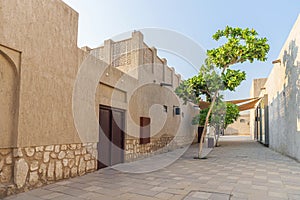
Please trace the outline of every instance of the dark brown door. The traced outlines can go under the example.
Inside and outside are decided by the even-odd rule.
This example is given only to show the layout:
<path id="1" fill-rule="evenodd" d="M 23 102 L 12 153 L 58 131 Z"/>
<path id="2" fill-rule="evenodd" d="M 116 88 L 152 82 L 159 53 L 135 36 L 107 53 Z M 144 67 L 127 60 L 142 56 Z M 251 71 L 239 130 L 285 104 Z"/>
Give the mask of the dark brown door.
<path id="1" fill-rule="evenodd" d="M 151 119 L 146 117 L 140 117 L 140 144 L 145 144 L 150 143 L 150 127 Z"/>
<path id="2" fill-rule="evenodd" d="M 107 109 L 100 108 L 99 119 L 99 123 L 100 125 L 99 130 L 100 128 L 99 134 L 98 153 L 98 169 L 106 167 L 110 165 L 110 149 L 111 121 L 110 111 L 111 110 Z"/>
<path id="3" fill-rule="evenodd" d="M 122 163 L 124 158 L 124 133 L 122 129 L 123 129 L 124 125 L 123 126 L 124 120 L 124 112 L 113 110 L 112 111 L 112 123 L 111 148 L 111 165 L 116 165 L 114 164 Z"/>
<path id="4" fill-rule="evenodd" d="M 113 165 L 124 162 L 124 132 L 125 118 L 124 111 L 122 110 L 104 106 L 100 106 L 99 115 L 99 125 L 100 125 L 98 149 L 98 169 Z"/>

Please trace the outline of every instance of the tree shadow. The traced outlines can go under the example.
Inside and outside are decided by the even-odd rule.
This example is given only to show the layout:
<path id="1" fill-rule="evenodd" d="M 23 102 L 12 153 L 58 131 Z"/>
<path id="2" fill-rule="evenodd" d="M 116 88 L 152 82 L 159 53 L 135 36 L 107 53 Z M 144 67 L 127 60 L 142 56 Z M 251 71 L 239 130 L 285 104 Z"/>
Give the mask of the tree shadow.
<path id="1" fill-rule="evenodd" d="M 283 58 L 283 63 L 286 68 L 285 69 L 285 78 L 287 79 L 287 83 L 285 86 L 283 92 L 285 93 L 283 94 L 285 101 L 284 100 L 286 109 L 290 113 L 286 113 L 287 120 L 288 124 L 287 124 L 289 128 L 292 133 L 300 132 L 300 126 L 298 123 L 300 120 L 300 82 L 299 78 L 300 72 L 300 61 L 297 60 L 298 52 L 299 48 L 296 44 L 296 40 L 292 40 L 289 45 L 289 50 L 285 50 Z"/>
<path id="2" fill-rule="evenodd" d="M 297 139 L 297 133 L 300 133 L 300 82 L 299 78 L 300 72 L 300 63 L 297 59 L 299 47 L 296 44 L 296 40 L 292 40 L 289 44 L 288 49 L 284 51 L 281 67 L 285 67 L 285 82 L 282 91 L 277 93 L 277 96 L 273 100 L 271 104 L 272 108 L 272 114 L 270 115 L 270 119 L 269 124 L 271 128 L 275 132 L 270 131 L 271 136 L 273 133 L 273 147 L 280 152 L 290 155 L 290 156 L 299 158 L 300 148 L 298 148 Z M 278 134 L 274 135 L 274 132 Z"/>

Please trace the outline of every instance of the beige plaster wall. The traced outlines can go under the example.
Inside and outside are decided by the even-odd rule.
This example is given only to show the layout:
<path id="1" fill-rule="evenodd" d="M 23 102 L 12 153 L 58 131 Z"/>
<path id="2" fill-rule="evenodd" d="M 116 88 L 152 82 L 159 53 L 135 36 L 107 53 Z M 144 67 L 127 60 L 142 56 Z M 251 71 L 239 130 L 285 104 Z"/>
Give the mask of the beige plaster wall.
<path id="1" fill-rule="evenodd" d="M 250 92 L 250 96 L 251 98 L 260 97 L 261 90 L 264 86 L 267 80 L 267 78 L 257 78 L 259 79 L 254 79 L 252 82 L 252 84 Z M 255 109 L 251 109 L 250 112 L 250 134 L 252 138 L 253 139 L 254 139 L 255 123 Z"/>
<path id="2" fill-rule="evenodd" d="M 94 59 L 84 60 L 92 49 L 86 48 L 80 51 L 77 47 L 78 13 L 59 0 L 29 0 L 24 3 L 14 0 L 9 1 L 0 0 L 1 7 L 0 18 L 1 24 L 0 41 L 4 46 L 8 46 L 21 52 L 20 66 L 16 69 L 20 75 L 19 91 L 18 126 L 13 126 L 18 128 L 15 132 L 17 140 L 15 146 L 22 147 L 58 144 L 78 143 L 85 142 L 95 142 L 98 138 L 98 130 L 96 125 L 88 129 L 87 135 L 79 137 L 74 124 L 72 108 L 72 96 L 76 77 L 79 67 L 83 65 L 90 65 L 92 69 L 99 67 L 104 70 L 105 64 Z M 157 104 L 152 114 L 155 119 L 160 115 L 162 105 L 168 105 L 168 116 L 172 122 L 161 132 L 173 134 L 174 125 L 180 121 L 180 117 L 173 116 L 173 106 L 180 106 L 178 100 L 172 96 L 172 89 L 159 86 L 159 83 L 166 81 L 166 75 L 165 70 L 171 70 L 166 66 L 162 67 L 166 63 L 156 55 L 156 51 L 151 48 L 154 63 L 159 63 L 154 69 L 135 71 L 143 77 L 149 76 L 149 70 L 152 71 L 151 83 L 156 80 L 153 91 L 149 93 L 149 100 L 144 101 L 143 92 L 150 92 L 142 89 L 136 93 L 136 98 L 141 101 L 139 115 L 148 116 L 153 104 Z M 143 79 L 139 81 L 126 75 L 117 69 L 109 68 L 100 79 L 103 84 L 98 87 L 96 94 L 96 105 L 103 104 L 111 104 L 116 107 L 125 108 L 133 94 L 134 90 L 147 83 Z M 131 40 L 123 40 L 132 48 L 131 61 L 125 66 L 138 66 L 143 63 L 142 51 L 135 50 L 143 47 L 143 35 L 138 32 L 133 32 Z M 104 47 L 98 49 L 97 55 L 107 63 L 112 63 L 112 49 L 113 41 L 109 40 L 104 42 Z M 7 133 L 8 137 L 3 141 L 3 145 L 8 147 L 13 145 L 9 138 L 11 134 Z M 179 82 L 178 76 L 171 69 L 173 76 L 178 78 L 167 77 L 168 81 Z M 115 105 L 107 98 L 110 94 L 114 95 L 112 99 Z M 85 108 L 78 111 L 83 113 L 82 117 L 84 118 Z M 128 132 L 134 132 L 132 128 L 128 125 Z M 15 60 L 16 56 L 11 56 L 11 60 Z M 94 111 L 97 117 L 98 107 Z M 9 65 L 1 56 L 2 61 Z M 153 123 L 161 123 L 158 121 L 153 120 Z M 83 94 L 87 91 L 81 88 Z M 118 92 L 112 92 L 116 87 Z M 86 85 L 92 84 L 87 80 Z M 101 96 L 101 89 L 105 91 Z M 11 81 L 11 87 L 15 87 Z M 9 80 L 14 79 L 10 76 Z"/>
<path id="3" fill-rule="evenodd" d="M 39 145 L 73 143 L 80 142 L 73 124 L 72 111 L 72 90 L 78 67 L 77 28 L 78 30 L 78 13 L 71 9 L 60 0 L 28 0 L 24 2 L 13 0 L 9 1 L 5 0 L 0 0 L 1 9 L 0 14 L 1 27 L 0 40 L 2 44 L 18 50 L 22 52 L 20 72 L 21 76 L 20 93 L 19 125 L 18 130 L 18 142 L 17 146 L 32 146 Z"/>
<path id="4" fill-rule="evenodd" d="M 1 110 L 0 119 L 0 147 L 7 148 L 16 146 L 17 139 L 18 125 L 19 91 L 19 85 L 20 81 L 19 70 L 20 52 L 1 45 L 0 43 L 0 78 L 1 82 L 0 87 L 0 112 Z"/>
<path id="5" fill-rule="evenodd" d="M 281 62 L 274 65 L 272 70 L 265 85 L 266 90 L 265 93 L 268 94 L 269 111 L 270 147 L 280 152 L 300 160 L 300 107 L 300 34 L 300 16 L 299 16 L 286 41 L 278 57 Z"/>
<path id="6" fill-rule="evenodd" d="M 250 135 L 250 114 L 244 114 L 246 115 L 241 115 L 234 123 L 229 125 L 226 129 L 225 131 L 225 135 Z"/>

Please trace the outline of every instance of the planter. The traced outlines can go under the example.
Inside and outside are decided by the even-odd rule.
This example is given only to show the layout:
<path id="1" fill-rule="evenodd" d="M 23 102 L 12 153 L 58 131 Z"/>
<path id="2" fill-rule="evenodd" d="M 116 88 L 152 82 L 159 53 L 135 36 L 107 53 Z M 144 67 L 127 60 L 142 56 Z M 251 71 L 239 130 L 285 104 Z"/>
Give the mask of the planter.
<path id="1" fill-rule="evenodd" d="M 210 148 L 214 148 L 214 138 L 210 137 L 208 139 L 207 147 Z"/>
<path id="2" fill-rule="evenodd" d="M 204 127 L 198 127 L 198 143 L 200 143 L 201 138 L 203 131 Z M 205 139 L 204 137 L 202 143 L 204 143 L 204 139 Z"/>

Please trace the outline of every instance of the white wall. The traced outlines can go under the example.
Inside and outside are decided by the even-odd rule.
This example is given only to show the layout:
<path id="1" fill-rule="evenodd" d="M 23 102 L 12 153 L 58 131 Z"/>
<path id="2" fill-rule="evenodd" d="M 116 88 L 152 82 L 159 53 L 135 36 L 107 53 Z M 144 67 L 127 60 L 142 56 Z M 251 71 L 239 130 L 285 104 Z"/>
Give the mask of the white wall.
<path id="1" fill-rule="evenodd" d="M 282 49 L 278 58 L 282 62 L 275 64 L 271 72 L 265 85 L 268 96 L 269 110 L 270 143 L 270 148 L 300 160 L 300 88 L 300 15 Z"/>

